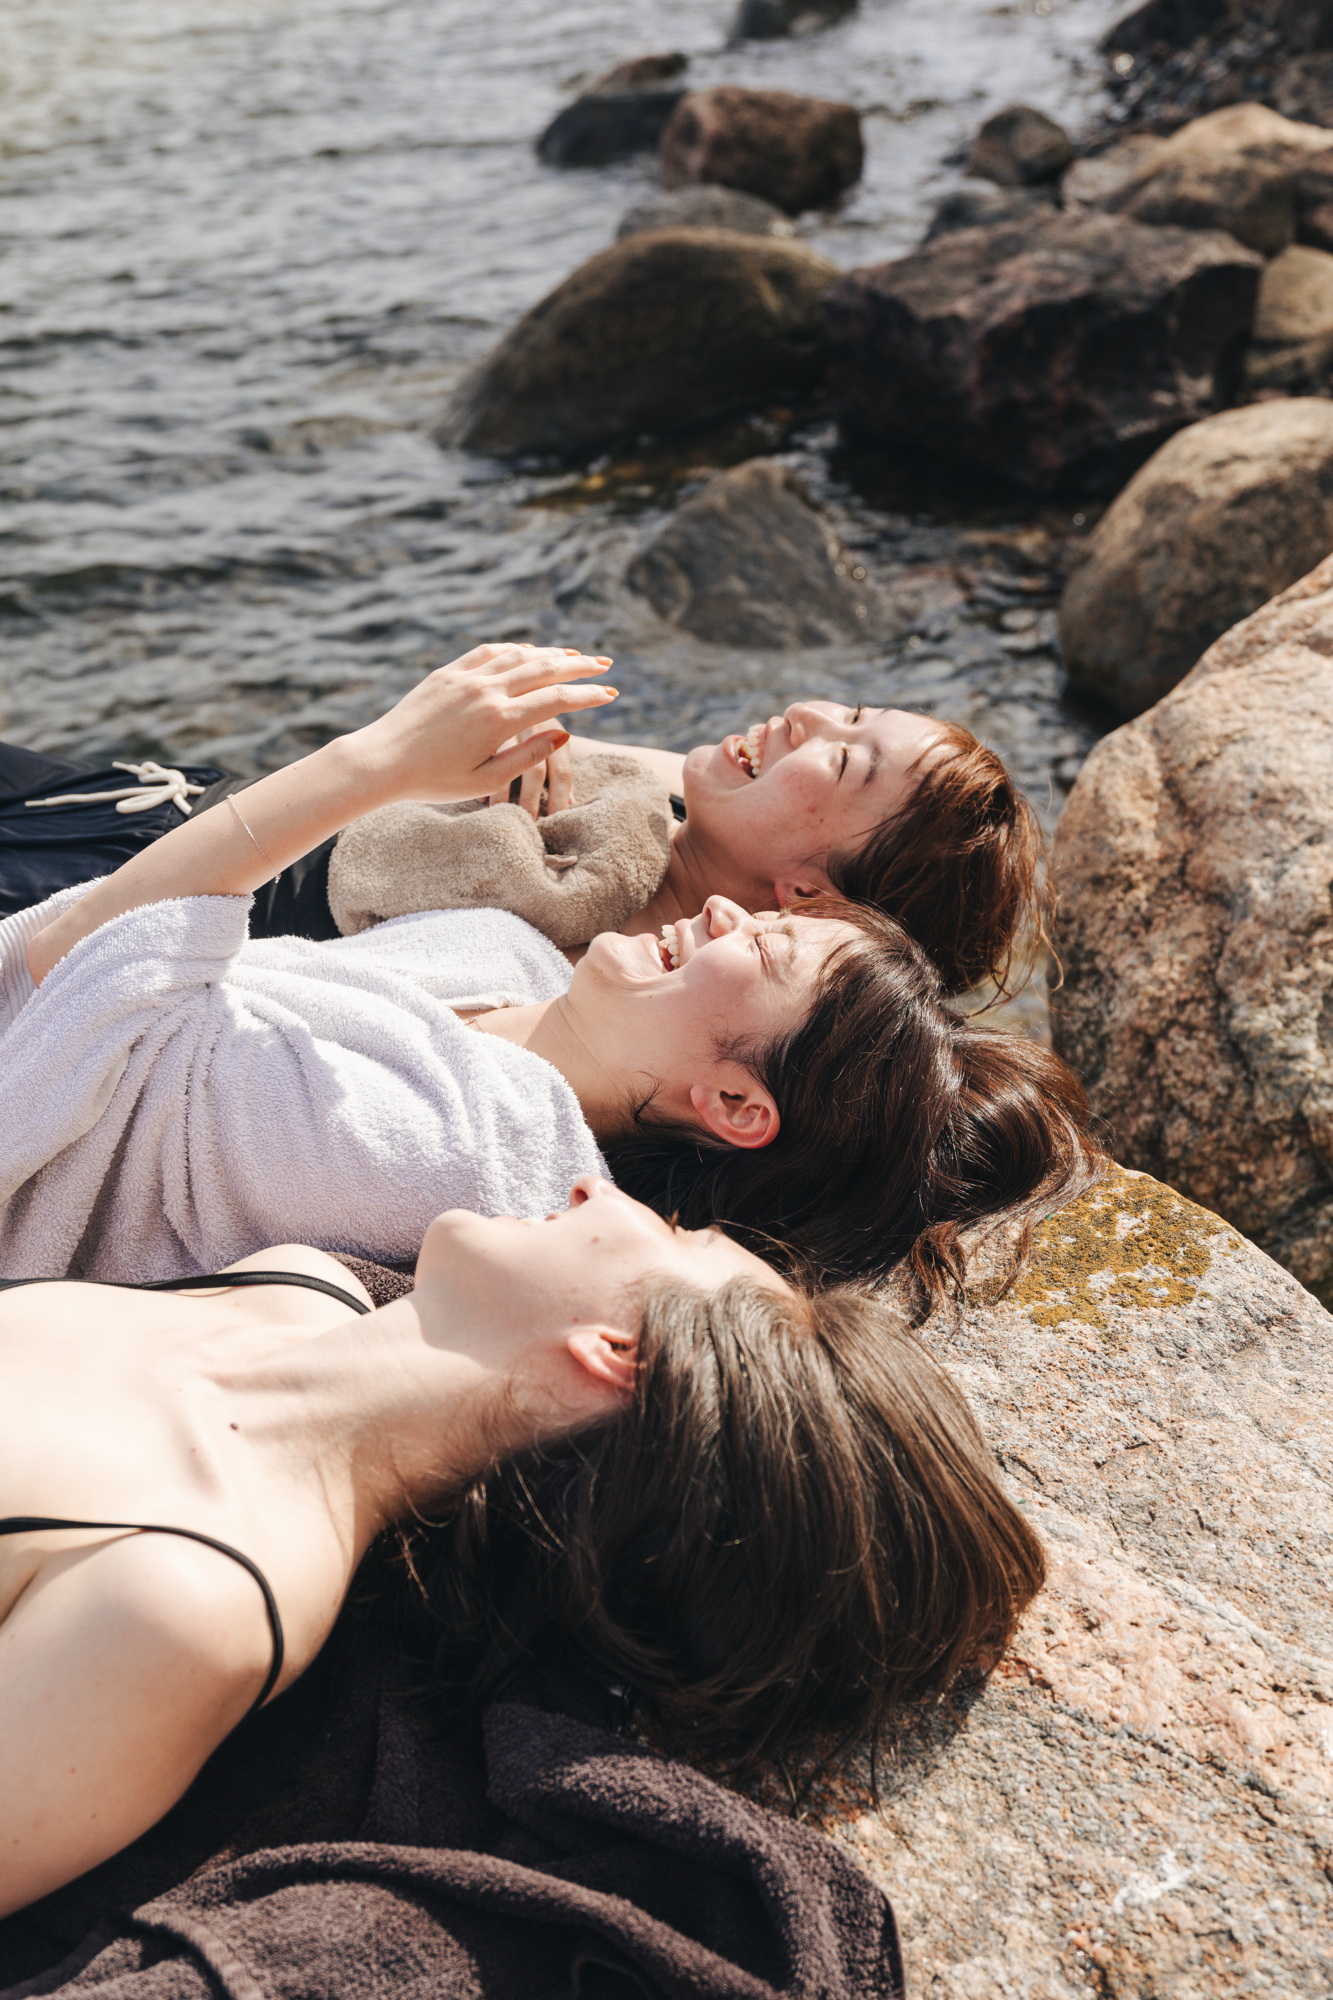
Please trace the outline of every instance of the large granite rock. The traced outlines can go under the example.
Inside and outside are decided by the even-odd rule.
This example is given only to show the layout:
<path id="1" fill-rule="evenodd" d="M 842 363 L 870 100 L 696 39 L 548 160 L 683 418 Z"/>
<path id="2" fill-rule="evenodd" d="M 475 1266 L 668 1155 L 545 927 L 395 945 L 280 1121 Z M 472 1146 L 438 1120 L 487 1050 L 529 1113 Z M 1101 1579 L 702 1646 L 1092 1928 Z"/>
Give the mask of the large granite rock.
<path id="1" fill-rule="evenodd" d="M 688 58 L 679 52 L 630 59 L 595 80 L 550 122 L 537 141 L 537 154 L 544 164 L 566 167 L 594 167 L 657 148 L 668 120 L 687 91 L 677 80 L 686 69 Z"/>
<path id="2" fill-rule="evenodd" d="M 1286 119 L 1263 104 L 1232 104 L 1195 120 L 1171 136 L 1154 156 L 1107 199 L 1108 208 L 1146 223 L 1183 225 L 1200 229 L 1222 229 L 1266 255 L 1274 254 L 1295 237 L 1294 175 L 1307 157 L 1327 150 L 1333 138 L 1324 128 Z"/>
<path id="3" fill-rule="evenodd" d="M 1331 557 L 1292 589 L 1225 635 L 1158 705 L 1096 746 L 1075 785 L 1057 830 L 1053 858 L 1065 985 L 1050 997 L 1054 1045 L 1081 1075 L 1120 1160 L 1160 1175 L 1252 1237 L 1312 1288 L 1333 1288 L 1333 575 Z"/>
<path id="4" fill-rule="evenodd" d="M 884 636 L 896 621 L 867 579 L 865 568 L 815 509 L 799 477 L 785 466 L 760 458 L 718 475 L 681 507 L 631 563 L 626 579 L 664 619 L 709 642 L 768 650 L 815 646 Z"/>
<path id="5" fill-rule="evenodd" d="M 1261 279 L 1251 344 L 1245 359 L 1246 380 L 1248 388 L 1295 391 L 1321 383 L 1333 361 L 1333 256 L 1324 250 L 1294 242 L 1268 263 Z"/>
<path id="6" fill-rule="evenodd" d="M 1006 187 L 1028 186 L 1057 180 L 1073 159 L 1073 146 L 1065 129 L 1038 108 L 1017 104 L 994 114 L 984 122 L 971 148 L 966 171 Z"/>
<path id="7" fill-rule="evenodd" d="M 1205 412 L 1238 371 L 1253 312 L 1262 260 L 1222 233 L 1148 227 L 1108 215 L 1057 215 L 946 234 L 906 259 L 847 273 L 829 293 L 830 385 L 846 432 L 886 441 L 905 437 L 987 467 L 1036 489 L 1114 490 L 1167 435 Z"/>
<path id="8" fill-rule="evenodd" d="M 1293 181 L 1296 237 L 1297 242 L 1333 252 L 1333 147 L 1326 152 L 1309 155 L 1303 162 Z"/>
<path id="9" fill-rule="evenodd" d="M 719 184 L 756 195 L 794 217 L 807 209 L 828 207 L 861 177 L 864 153 L 859 114 L 848 104 L 779 91 L 755 91 L 724 86 L 686 95 L 661 136 L 660 159 L 663 180 L 668 189 L 694 183 Z"/>
<path id="10" fill-rule="evenodd" d="M 1009 1297 L 927 1325 L 923 1338 L 964 1388 L 998 1456 L 1010 1491 L 1048 1543 L 1049 1583 L 1023 1620 L 1015 1646 L 983 1691 L 904 1717 L 893 1754 L 880 1764 L 884 1817 L 869 1810 L 867 1765 L 854 1759 L 814 1795 L 817 1818 L 887 1889 L 902 1926 L 909 1992 L 942 2000 L 1220 2000 L 1252 1994 L 1328 2000 L 1333 1973 L 1333 1319 L 1284 1272 L 1224 1224 L 1153 1180 L 1117 1174 L 1036 1228 L 1032 1262 Z"/>
<path id="11" fill-rule="evenodd" d="M 672 433 L 808 389 L 820 379 L 826 362 L 821 297 L 837 269 L 803 244 L 721 231 L 678 230 L 632 235 L 590 259 L 521 319 L 454 399 L 438 434 L 441 441 L 502 455 L 591 453 L 645 433 Z"/>
<path id="12" fill-rule="evenodd" d="M 1315 398 L 1291 398 L 1225 411 L 1178 433 L 1137 473 L 1101 519 L 1088 542 L 1086 558 L 1068 580 L 1060 612 L 1060 640 L 1070 680 L 1123 715 L 1138 715 L 1177 683 L 1213 639 L 1315 565 L 1333 544 L 1333 402 Z"/>
<path id="13" fill-rule="evenodd" d="M 940 200 L 921 242 L 922 249 L 943 235 L 967 229 L 1025 220 L 1051 212 L 1057 206 L 1051 186 L 999 186 L 973 181 L 951 191 Z"/>

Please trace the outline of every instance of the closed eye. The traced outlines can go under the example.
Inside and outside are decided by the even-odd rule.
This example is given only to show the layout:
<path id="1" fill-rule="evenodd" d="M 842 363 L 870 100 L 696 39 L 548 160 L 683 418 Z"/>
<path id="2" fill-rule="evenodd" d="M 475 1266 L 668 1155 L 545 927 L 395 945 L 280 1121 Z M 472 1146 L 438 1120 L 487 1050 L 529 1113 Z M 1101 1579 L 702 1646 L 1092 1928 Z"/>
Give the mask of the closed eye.
<path id="1" fill-rule="evenodd" d="M 839 774 L 839 780 L 845 773 L 849 758 L 849 754 L 848 749 L 844 746 L 841 755 Z"/>
<path id="2" fill-rule="evenodd" d="M 864 712 L 864 704 L 857 703 L 852 715 L 852 721 L 853 725 L 858 724 Z"/>

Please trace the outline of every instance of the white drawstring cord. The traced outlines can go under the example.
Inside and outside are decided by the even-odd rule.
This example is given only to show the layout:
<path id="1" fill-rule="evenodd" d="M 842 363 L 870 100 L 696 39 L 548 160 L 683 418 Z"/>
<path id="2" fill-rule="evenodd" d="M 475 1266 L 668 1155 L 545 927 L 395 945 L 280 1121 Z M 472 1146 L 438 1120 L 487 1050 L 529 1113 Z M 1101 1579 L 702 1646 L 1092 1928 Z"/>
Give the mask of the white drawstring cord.
<path id="1" fill-rule="evenodd" d="M 187 780 L 181 770 L 164 767 L 150 760 L 140 764 L 113 760 L 112 768 L 133 773 L 137 786 L 97 793 L 74 793 L 24 801 L 30 809 L 116 801 L 117 813 L 130 814 L 173 802 L 186 817 L 192 813 L 189 797 L 203 792 L 207 787 Z"/>

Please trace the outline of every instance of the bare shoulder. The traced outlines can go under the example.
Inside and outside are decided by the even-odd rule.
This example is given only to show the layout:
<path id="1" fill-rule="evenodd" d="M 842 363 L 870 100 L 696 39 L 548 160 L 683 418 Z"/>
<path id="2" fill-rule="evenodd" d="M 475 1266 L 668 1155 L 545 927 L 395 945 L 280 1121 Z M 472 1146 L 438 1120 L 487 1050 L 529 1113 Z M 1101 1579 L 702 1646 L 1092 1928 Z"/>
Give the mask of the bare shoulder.
<path id="1" fill-rule="evenodd" d="M 0 1914 L 19 1908 L 127 1845 L 174 1805 L 212 1752 L 250 1708 L 270 1668 L 272 1643 L 262 1595 L 250 1574 L 219 1552 L 166 1534 L 138 1534 L 116 1540 L 84 1541 L 49 1557 L 0 1628 L 0 1711 L 7 1717 L 0 1747 Z"/>
<path id="2" fill-rule="evenodd" d="M 683 781 L 684 754 L 652 747 L 571 734 L 569 748 L 572 756 L 579 759 L 591 755 L 608 751 L 635 757 L 672 793 L 680 794 Z"/>

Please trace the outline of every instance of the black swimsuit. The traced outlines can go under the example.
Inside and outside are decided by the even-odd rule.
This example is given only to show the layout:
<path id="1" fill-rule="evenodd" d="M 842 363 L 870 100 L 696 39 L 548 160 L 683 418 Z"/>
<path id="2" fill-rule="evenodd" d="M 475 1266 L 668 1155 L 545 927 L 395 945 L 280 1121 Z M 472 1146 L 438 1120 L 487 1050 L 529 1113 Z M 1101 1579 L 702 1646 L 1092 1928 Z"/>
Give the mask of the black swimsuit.
<path id="1" fill-rule="evenodd" d="M 230 1545 L 199 1531 L 164 1525 L 17 1516 L 0 1518 L 0 1536 L 37 1531 L 74 1529 L 119 1530 L 141 1533 L 161 1533 L 195 1541 L 232 1559 L 252 1575 L 262 1594 L 272 1634 L 273 1649 L 270 1670 L 250 1712 L 264 1706 L 283 1669 L 284 1637 L 277 1601 L 267 1578 L 251 1558 Z M 116 1288 L 156 1291 L 186 1290 L 211 1286 L 242 1287 L 277 1283 L 314 1290 L 339 1300 L 360 1315 L 372 1310 L 365 1303 L 328 1280 L 298 1273 L 251 1271 L 120 1286 Z M 0 1279 L 0 1291 L 39 1283 L 62 1282 L 47 1279 Z M 117 1281 L 89 1281 L 113 1284 Z"/>

